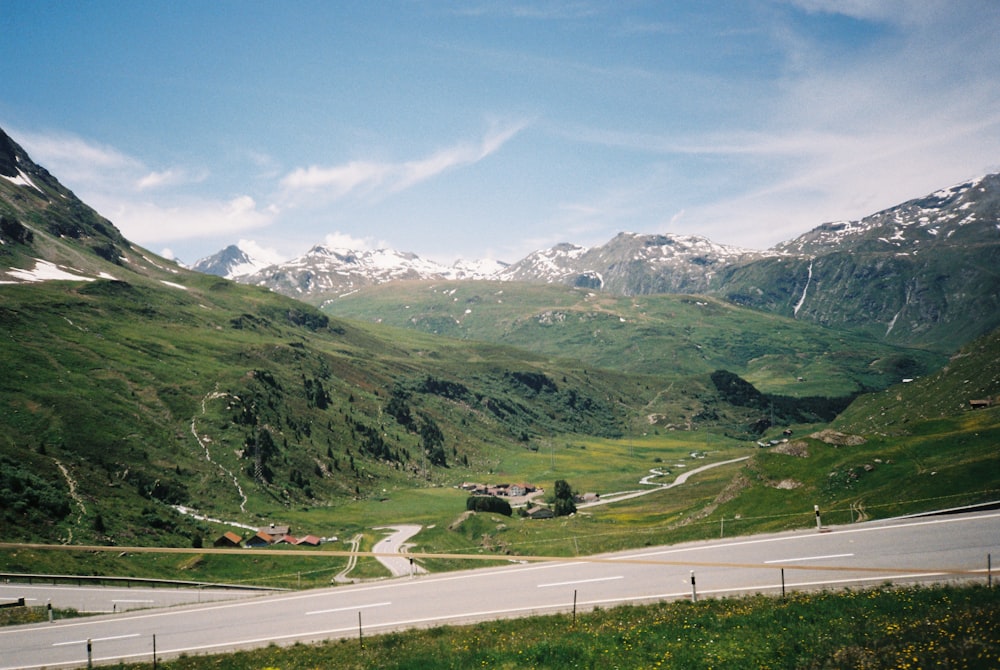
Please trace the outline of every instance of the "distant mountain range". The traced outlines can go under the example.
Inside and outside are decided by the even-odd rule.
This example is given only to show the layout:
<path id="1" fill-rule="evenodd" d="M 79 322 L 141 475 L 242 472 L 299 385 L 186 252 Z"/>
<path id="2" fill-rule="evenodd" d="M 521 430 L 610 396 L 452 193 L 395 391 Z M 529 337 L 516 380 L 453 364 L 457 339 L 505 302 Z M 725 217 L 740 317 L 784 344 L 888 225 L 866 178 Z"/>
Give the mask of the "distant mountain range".
<path id="1" fill-rule="evenodd" d="M 315 246 L 303 255 L 285 262 L 270 265 L 256 260 L 236 244 L 194 263 L 191 269 L 232 279 L 242 283 L 259 285 L 314 303 L 321 303 L 366 286 L 401 280 L 489 280 L 561 283 L 625 294 L 650 293 L 697 293 L 709 290 L 715 271 L 737 262 L 767 257 L 775 254 L 717 244 L 700 236 L 621 234 L 601 247 L 587 248 L 565 243 L 533 253 L 513 264 L 492 260 L 457 261 L 450 267 L 412 254 L 388 249 L 370 250 L 332 249 L 322 245 Z"/>
<path id="2" fill-rule="evenodd" d="M 449 267 L 406 253 L 391 250 L 357 251 L 316 246 L 302 256 L 280 264 L 263 267 L 234 245 L 194 264 L 193 269 L 268 288 L 318 306 L 369 286 L 400 280 L 493 280 L 564 284 L 621 295 L 668 293 L 717 295 L 741 305 L 834 326 L 859 328 L 882 340 L 949 350 L 1000 325 L 1000 175 L 993 174 L 942 190 L 855 221 L 827 222 L 796 238 L 762 251 L 721 245 L 699 236 L 621 233 L 602 246 L 587 248 L 566 243 L 534 252 L 511 265 L 494 261 L 459 262 Z"/>
<path id="3" fill-rule="evenodd" d="M 229 278 L 241 283 L 264 286 L 278 292 L 310 302 L 316 303 L 369 286 L 398 280 L 431 279 L 459 280 L 492 278 L 505 268 L 506 264 L 495 261 L 458 261 L 451 266 L 446 266 L 410 253 L 388 249 L 370 250 L 356 250 L 332 248 L 322 245 L 315 246 L 301 256 L 279 264 L 271 265 L 256 260 L 237 245 L 231 245 L 216 253 L 198 261 L 192 266 L 192 270 Z"/>

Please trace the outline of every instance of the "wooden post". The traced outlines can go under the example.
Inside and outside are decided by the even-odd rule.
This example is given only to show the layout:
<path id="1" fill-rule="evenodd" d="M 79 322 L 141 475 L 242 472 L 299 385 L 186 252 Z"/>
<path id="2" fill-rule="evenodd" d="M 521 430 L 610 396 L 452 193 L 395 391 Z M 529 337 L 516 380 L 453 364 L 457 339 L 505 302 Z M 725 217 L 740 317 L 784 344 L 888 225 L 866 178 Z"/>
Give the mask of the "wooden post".
<path id="1" fill-rule="evenodd" d="M 363 650 L 363 644 L 362 621 L 362 615 L 360 611 L 358 613 L 358 618 L 359 640 L 359 647 Z"/>
<path id="2" fill-rule="evenodd" d="M 576 620 L 577 598 L 577 590 L 574 590 L 573 603 L 573 624 L 575 627 Z"/>
<path id="3" fill-rule="evenodd" d="M 782 598 L 784 598 L 786 594 L 785 585 L 785 573 L 784 568 L 781 568 L 781 582 L 782 594 Z"/>

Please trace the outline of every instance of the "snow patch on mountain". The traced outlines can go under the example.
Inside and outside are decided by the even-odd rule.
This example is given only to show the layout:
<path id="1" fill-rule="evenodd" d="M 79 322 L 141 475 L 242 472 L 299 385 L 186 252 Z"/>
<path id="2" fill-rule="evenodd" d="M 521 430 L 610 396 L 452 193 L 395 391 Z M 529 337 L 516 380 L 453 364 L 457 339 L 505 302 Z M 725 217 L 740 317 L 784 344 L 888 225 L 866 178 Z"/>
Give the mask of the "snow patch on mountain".
<path id="1" fill-rule="evenodd" d="M 18 167 L 16 176 L 9 176 L 0 174 L 1 177 L 16 185 L 31 187 L 40 192 L 42 192 L 40 188 L 36 185 L 24 171 L 19 168 Z"/>
<path id="2" fill-rule="evenodd" d="M 73 269 L 64 269 L 48 261 L 36 259 L 33 269 L 26 269 L 12 268 L 7 270 L 6 274 L 18 281 L 0 282 L 5 283 L 36 282 L 58 280 L 85 281 L 94 281 L 95 278 L 77 274 L 80 271 Z"/>
<path id="3" fill-rule="evenodd" d="M 993 175 L 970 180 L 854 221 L 840 221 L 825 223 L 797 238 L 777 245 L 774 250 L 783 253 L 802 255 L 810 255 L 851 248 L 867 240 L 879 243 L 884 246 L 914 252 L 919 249 L 921 244 L 952 237 L 958 228 L 977 222 L 977 209 L 980 195 L 988 190 L 984 181 L 997 177 Z"/>

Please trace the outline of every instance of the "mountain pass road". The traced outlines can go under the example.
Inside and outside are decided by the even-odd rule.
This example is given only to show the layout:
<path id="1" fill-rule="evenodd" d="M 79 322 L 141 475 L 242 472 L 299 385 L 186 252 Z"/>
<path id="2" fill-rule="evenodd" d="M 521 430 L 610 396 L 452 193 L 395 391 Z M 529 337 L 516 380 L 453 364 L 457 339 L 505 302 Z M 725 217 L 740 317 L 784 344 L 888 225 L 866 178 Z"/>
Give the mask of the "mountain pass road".
<path id="1" fill-rule="evenodd" d="M 524 561 L 507 566 L 403 578 L 363 584 L 255 597 L 241 600 L 99 616 L 0 629 L 0 669 L 87 666 L 89 641 L 93 664 L 152 659 L 154 639 L 158 658 L 345 637 L 416 627 L 452 624 L 570 610 L 575 605 L 582 610 L 624 603 L 759 592 L 847 586 L 856 587 L 887 582 L 974 580 L 986 583 L 988 556 L 1000 556 L 1000 512 L 984 512 L 853 524 L 818 533 L 817 529 L 652 548 L 567 561 Z"/>

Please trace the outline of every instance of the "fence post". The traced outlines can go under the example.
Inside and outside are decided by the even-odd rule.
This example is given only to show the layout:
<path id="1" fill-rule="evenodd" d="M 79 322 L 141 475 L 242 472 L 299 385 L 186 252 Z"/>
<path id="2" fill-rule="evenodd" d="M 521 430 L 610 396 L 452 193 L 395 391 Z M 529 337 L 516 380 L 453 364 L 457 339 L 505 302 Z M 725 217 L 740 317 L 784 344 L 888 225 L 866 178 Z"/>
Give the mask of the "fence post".
<path id="1" fill-rule="evenodd" d="M 362 621 L 362 614 L 359 610 L 358 614 L 358 618 L 359 640 L 359 647 L 363 650 L 363 644 Z"/>
<path id="2" fill-rule="evenodd" d="M 781 568 L 781 578 L 782 598 L 784 599 L 786 594 L 785 583 L 785 573 L 784 568 Z"/>
<path id="3" fill-rule="evenodd" d="M 577 598 L 577 591 L 578 590 L 574 589 L 573 604 L 573 624 L 575 627 L 576 620 Z"/>

